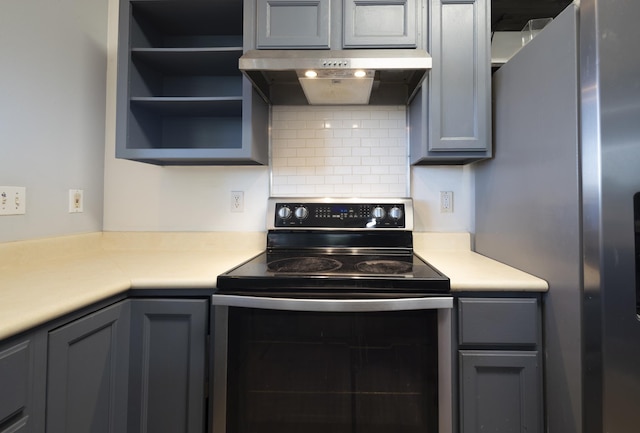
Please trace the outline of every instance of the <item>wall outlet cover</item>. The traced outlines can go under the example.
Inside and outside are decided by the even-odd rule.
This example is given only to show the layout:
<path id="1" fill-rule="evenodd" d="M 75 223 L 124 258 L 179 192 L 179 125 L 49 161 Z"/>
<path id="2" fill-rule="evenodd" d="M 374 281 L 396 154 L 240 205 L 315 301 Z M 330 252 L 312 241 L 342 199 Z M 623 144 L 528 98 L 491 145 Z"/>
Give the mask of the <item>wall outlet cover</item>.
<path id="1" fill-rule="evenodd" d="M 21 215 L 26 214 L 26 187 L 6 186 L 0 186 L 0 216 L 9 215 Z"/>

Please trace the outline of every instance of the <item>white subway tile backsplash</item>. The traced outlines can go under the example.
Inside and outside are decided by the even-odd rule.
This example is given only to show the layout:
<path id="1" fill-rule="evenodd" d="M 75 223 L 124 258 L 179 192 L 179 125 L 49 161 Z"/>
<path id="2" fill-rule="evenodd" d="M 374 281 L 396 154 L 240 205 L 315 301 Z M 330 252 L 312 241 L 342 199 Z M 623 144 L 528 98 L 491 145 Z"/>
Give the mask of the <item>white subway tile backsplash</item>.
<path id="1" fill-rule="evenodd" d="M 271 152 L 272 184 L 271 196 L 370 196 L 395 197 L 408 195 L 408 160 L 406 114 L 406 106 L 323 107 L 313 106 L 273 106 L 272 111 Z"/>

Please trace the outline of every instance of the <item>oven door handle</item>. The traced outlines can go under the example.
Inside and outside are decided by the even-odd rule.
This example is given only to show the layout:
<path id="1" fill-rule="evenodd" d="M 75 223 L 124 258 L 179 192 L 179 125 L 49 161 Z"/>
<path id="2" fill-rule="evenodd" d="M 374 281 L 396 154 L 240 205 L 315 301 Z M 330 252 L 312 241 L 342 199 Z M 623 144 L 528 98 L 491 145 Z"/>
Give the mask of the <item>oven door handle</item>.
<path id="1" fill-rule="evenodd" d="M 212 305 L 217 306 L 239 307 L 278 310 L 297 311 L 328 312 L 367 312 L 390 311 L 448 309 L 453 308 L 453 297 L 449 296 L 379 299 L 311 299 L 268 297 L 213 294 L 212 299 Z"/>

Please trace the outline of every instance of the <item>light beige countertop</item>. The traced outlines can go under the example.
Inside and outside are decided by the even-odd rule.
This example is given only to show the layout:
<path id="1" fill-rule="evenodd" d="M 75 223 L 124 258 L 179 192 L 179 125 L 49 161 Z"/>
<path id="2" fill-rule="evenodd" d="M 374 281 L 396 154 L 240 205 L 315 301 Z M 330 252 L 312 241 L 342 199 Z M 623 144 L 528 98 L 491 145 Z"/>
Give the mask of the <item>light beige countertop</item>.
<path id="1" fill-rule="evenodd" d="M 0 340 L 112 296 L 134 289 L 160 288 L 185 289 L 202 288 L 213 289 L 218 275 L 265 250 L 265 232 L 160 233 L 138 232 L 103 232 L 18 242 L 0 243 Z M 424 233 L 414 232 L 414 250 L 422 257 L 450 278 L 452 291 L 480 290 L 485 291 L 545 291 L 549 288 L 545 281 L 470 251 L 470 235 L 466 233 Z"/>

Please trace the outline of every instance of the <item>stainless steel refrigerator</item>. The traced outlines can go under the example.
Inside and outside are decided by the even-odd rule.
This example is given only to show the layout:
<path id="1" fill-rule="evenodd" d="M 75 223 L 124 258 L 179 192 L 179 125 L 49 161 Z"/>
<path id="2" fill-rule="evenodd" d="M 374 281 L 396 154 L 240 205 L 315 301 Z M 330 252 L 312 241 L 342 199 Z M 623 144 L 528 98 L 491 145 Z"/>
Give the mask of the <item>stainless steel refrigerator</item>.
<path id="1" fill-rule="evenodd" d="M 476 213 L 474 242 L 476 251 L 548 280 L 550 288 L 544 297 L 544 355 L 546 431 L 554 433 L 634 433 L 640 431 L 640 336 L 638 274 L 640 245 L 640 56 L 640 1 L 583 0 L 570 6 L 493 75 L 495 159 L 475 165 Z"/>

